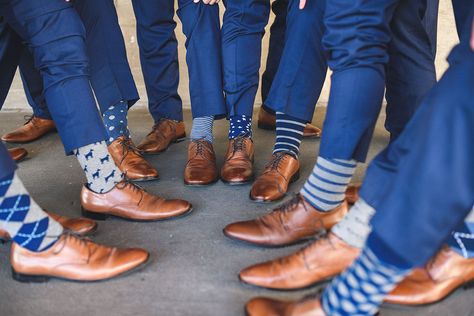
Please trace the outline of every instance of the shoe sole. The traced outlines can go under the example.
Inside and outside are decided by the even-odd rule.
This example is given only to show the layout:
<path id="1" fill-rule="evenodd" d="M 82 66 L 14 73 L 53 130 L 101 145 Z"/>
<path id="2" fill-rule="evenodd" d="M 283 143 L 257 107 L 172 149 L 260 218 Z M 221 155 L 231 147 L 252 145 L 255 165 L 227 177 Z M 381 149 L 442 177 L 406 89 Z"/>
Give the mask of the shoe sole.
<path id="1" fill-rule="evenodd" d="M 217 180 L 214 180 L 211 182 L 204 184 L 195 184 L 184 182 L 184 185 L 188 187 L 206 187 L 214 184 L 218 182 L 219 180 L 219 178 L 215 179 Z"/>
<path id="2" fill-rule="evenodd" d="M 430 303 L 412 304 L 400 304 L 385 302 L 383 302 L 382 306 L 385 307 L 393 309 L 403 310 L 412 309 L 418 307 L 425 307 L 437 304 L 442 302 L 445 300 L 457 291 L 457 290 L 462 289 L 465 291 L 474 289 L 474 279 L 472 280 L 467 282 L 463 284 L 461 284 L 457 287 L 455 288 L 445 296 L 439 300 Z"/>
<path id="3" fill-rule="evenodd" d="M 128 179 L 131 180 L 133 182 L 147 182 L 156 181 L 160 179 L 160 177 L 158 176 L 156 177 L 147 177 L 136 179 Z"/>
<path id="4" fill-rule="evenodd" d="M 258 289 L 265 289 L 278 292 L 291 292 L 305 290 L 311 289 L 327 283 L 332 280 L 335 276 L 329 277 L 306 286 L 297 288 L 275 288 L 258 285 L 250 283 L 248 283 L 240 278 L 240 274 L 238 277 L 240 282 L 243 286 L 247 286 L 251 288 Z"/>
<path id="5" fill-rule="evenodd" d="M 157 222 L 177 219 L 185 217 L 194 211 L 193 210 L 192 204 L 189 209 L 185 212 L 179 215 L 171 217 L 159 219 L 147 220 L 133 219 L 119 216 L 110 214 L 106 214 L 102 213 L 92 212 L 81 207 L 81 212 L 83 217 L 95 220 L 96 221 L 104 221 L 109 218 L 116 218 L 127 221 L 132 222 Z"/>
<path id="6" fill-rule="evenodd" d="M 77 280 L 64 278 L 60 277 L 40 275 L 34 275 L 22 274 L 17 272 L 12 268 L 11 270 L 13 279 L 19 282 L 24 283 L 45 283 L 53 279 L 77 283 L 97 283 L 128 276 L 130 274 L 137 272 L 141 270 L 151 262 L 151 257 L 149 253 L 147 258 L 144 262 L 137 266 L 120 274 L 106 278 L 97 280 Z"/>
<path id="7" fill-rule="evenodd" d="M 281 201 L 285 196 L 285 195 L 279 198 L 274 200 L 256 199 L 251 196 L 251 191 L 249 194 L 249 199 L 254 202 L 256 203 L 263 204 L 269 204 L 275 202 Z M 300 176 L 300 171 L 298 170 L 292 177 L 289 182 L 289 185 L 299 180 Z M 288 193 L 288 190 L 287 191 Z M 286 192 L 285 193 L 286 195 Z"/>
<path id="8" fill-rule="evenodd" d="M 302 244 L 307 242 L 313 240 L 312 237 L 309 237 L 298 240 L 291 243 L 281 245 L 265 244 L 261 244 L 255 243 L 234 237 L 235 236 L 228 235 L 223 229 L 223 235 L 233 241 L 246 245 L 255 247 L 273 249 L 289 247 L 296 245 Z"/>
<path id="9" fill-rule="evenodd" d="M 234 181 L 227 181 L 221 178 L 221 181 L 225 184 L 231 186 L 236 186 L 245 185 L 253 182 L 255 178 L 256 177 L 251 177 L 250 179 L 243 181 L 238 182 Z"/>
<path id="10" fill-rule="evenodd" d="M 158 155 L 163 153 L 167 151 L 171 145 L 176 144 L 182 142 L 186 140 L 186 135 L 185 137 L 174 139 L 176 140 L 171 141 L 169 145 L 164 149 L 160 151 L 151 151 L 149 152 L 141 151 L 142 154 L 148 156 Z"/>
<path id="11" fill-rule="evenodd" d="M 15 144 L 26 144 L 31 143 L 40 139 L 48 135 L 48 134 L 57 133 L 57 129 L 55 129 L 50 131 L 49 131 L 34 139 L 23 141 L 3 140 L 5 139 L 2 138 L 1 140 L 8 143 Z"/>

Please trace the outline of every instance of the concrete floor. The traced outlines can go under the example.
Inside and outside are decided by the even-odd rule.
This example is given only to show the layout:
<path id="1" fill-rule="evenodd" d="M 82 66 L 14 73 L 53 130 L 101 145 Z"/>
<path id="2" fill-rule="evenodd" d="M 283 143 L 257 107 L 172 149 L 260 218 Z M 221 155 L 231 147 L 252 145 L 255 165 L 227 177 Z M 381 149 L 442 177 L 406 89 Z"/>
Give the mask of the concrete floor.
<path id="1" fill-rule="evenodd" d="M 298 246 L 276 249 L 264 249 L 248 246 L 226 239 L 220 230 L 229 222 L 251 218 L 269 211 L 274 205 L 253 204 L 248 198 L 249 185 L 234 187 L 227 186 L 220 182 L 206 188 L 187 188 L 182 183 L 182 173 L 185 162 L 186 142 L 172 146 L 168 151 L 148 159 L 161 172 L 161 180 L 143 185 L 148 190 L 166 197 L 179 197 L 189 199 L 194 204 L 194 213 L 185 218 L 156 223 L 134 223 L 113 219 L 102 222 L 93 240 L 115 246 L 141 246 L 151 251 L 153 260 L 146 268 L 129 276 L 101 283 L 85 284 L 54 281 L 44 284 L 22 284 L 12 280 L 8 260 L 9 245 L 0 245 L 0 316 L 57 315 L 110 315 L 223 316 L 242 315 L 245 302 L 252 297 L 260 295 L 283 298 L 297 298 L 317 290 L 317 287 L 306 291 L 282 292 L 263 290 L 240 284 L 237 278 L 238 271 L 251 264 L 293 252 Z M 80 215 L 79 194 L 84 179 L 78 164 L 73 157 L 65 158 L 58 135 L 50 135 L 42 140 L 25 146 L 30 152 L 29 158 L 20 164 L 20 174 L 30 192 L 44 208 L 64 215 L 75 216 Z M 382 315 L 392 316 L 411 315 L 474 315 L 473 292 L 459 290 L 440 304 L 419 308 L 383 308 Z M 312 169 L 320 140 L 304 140 L 302 147 L 302 178 L 290 188 L 296 192 Z M 270 152 L 274 137 L 273 132 L 255 129 L 255 138 L 257 149 L 256 172 L 261 171 Z M 130 122 L 133 138 L 137 141 L 143 138 L 151 124 L 151 120 L 146 111 L 138 109 L 130 112 Z M 9 131 L 23 122 L 23 112 L 4 112 L 0 116 L 0 134 Z M 226 121 L 216 123 L 216 151 L 221 165 L 226 143 Z M 382 114 L 371 148 L 371 158 L 387 143 L 387 135 L 382 126 L 383 118 Z M 325 109 L 318 109 L 314 122 L 320 125 Z M 360 166 L 354 181 L 360 181 L 366 166 Z M 190 127 L 189 112 L 186 112 L 187 126 Z"/>

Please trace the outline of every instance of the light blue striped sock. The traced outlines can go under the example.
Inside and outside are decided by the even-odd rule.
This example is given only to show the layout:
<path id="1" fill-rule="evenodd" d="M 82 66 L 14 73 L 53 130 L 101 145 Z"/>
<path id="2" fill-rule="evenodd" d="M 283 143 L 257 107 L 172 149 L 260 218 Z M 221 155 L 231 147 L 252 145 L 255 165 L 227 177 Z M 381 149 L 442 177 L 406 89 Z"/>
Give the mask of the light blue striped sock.
<path id="1" fill-rule="evenodd" d="M 191 137 L 192 140 L 200 139 L 204 139 L 209 142 L 213 144 L 213 130 L 214 116 L 206 116 L 204 117 L 198 117 L 193 119 L 193 123 L 190 137 Z"/>
<path id="2" fill-rule="evenodd" d="M 312 173 L 301 190 L 300 192 L 309 203 L 317 209 L 321 211 L 329 211 L 340 205 L 345 200 L 345 192 L 355 171 L 356 165 L 356 160 L 328 159 L 318 157 L 317 161 Z"/>

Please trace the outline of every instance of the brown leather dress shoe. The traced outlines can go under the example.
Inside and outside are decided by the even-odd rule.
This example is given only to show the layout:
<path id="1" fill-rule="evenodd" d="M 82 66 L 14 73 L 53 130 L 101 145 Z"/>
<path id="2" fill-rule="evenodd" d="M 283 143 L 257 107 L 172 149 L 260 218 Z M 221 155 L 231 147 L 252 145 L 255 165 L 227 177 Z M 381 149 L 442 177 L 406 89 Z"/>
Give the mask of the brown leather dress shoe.
<path id="1" fill-rule="evenodd" d="M 263 171 L 262 174 L 257 177 L 250 191 L 250 199 L 257 202 L 271 202 L 279 200 L 285 197 L 289 184 L 295 181 L 299 178 L 299 169 L 300 167 L 299 160 L 293 157 L 292 155 L 285 152 L 280 152 L 272 155 L 272 158 Z"/>
<path id="2" fill-rule="evenodd" d="M 156 169 L 151 166 L 143 157 L 137 149 L 130 138 L 124 136 L 120 136 L 107 147 L 115 163 L 119 168 L 130 180 L 137 181 L 149 181 L 158 179 L 159 175 Z"/>
<path id="3" fill-rule="evenodd" d="M 265 130 L 276 130 L 276 115 L 267 112 L 262 106 L 259 111 L 258 118 L 258 127 Z M 316 138 L 321 136 L 321 129 L 309 123 L 305 127 L 303 133 L 303 138 L 312 138 L 316 137 Z"/>
<path id="4" fill-rule="evenodd" d="M 96 244 L 89 240 L 85 240 L 69 234 L 63 234 L 56 243 L 46 250 L 41 252 L 33 252 L 21 247 L 14 243 L 11 249 L 11 262 L 13 277 L 16 280 L 22 282 L 43 282 L 47 281 L 51 278 L 55 278 L 78 281 L 96 281 L 109 279 L 131 271 L 145 264 L 149 257 L 148 252 L 142 249 L 121 249 L 108 247 Z"/>
<path id="5" fill-rule="evenodd" d="M 98 220 L 104 220 L 110 216 L 118 217 L 133 221 L 158 221 L 182 216 L 192 211 L 192 206 L 189 202 L 182 200 L 167 200 L 151 194 L 140 187 L 127 180 L 123 180 L 114 187 L 111 191 L 101 194 L 95 193 L 84 186 L 81 193 L 81 199 L 83 216 Z"/>
<path id="6" fill-rule="evenodd" d="M 246 304 L 246 312 L 247 316 L 324 316 L 326 315 L 322 307 L 319 296 L 311 295 L 299 301 L 291 302 L 287 301 L 283 301 L 262 297 L 258 297 L 251 300 Z"/>
<path id="7" fill-rule="evenodd" d="M 342 219 L 348 211 L 347 203 L 345 202 L 333 210 L 326 212 L 321 212 L 314 208 L 304 199 L 302 195 L 298 194 L 293 198 L 280 206 L 270 213 L 254 220 L 238 222 L 227 225 L 224 229 L 224 234 L 229 238 L 238 240 L 261 246 L 269 246 L 269 247 L 290 245 L 313 237 L 323 230 L 328 230 Z"/>
<path id="8" fill-rule="evenodd" d="M 19 147 L 15 148 L 7 149 L 11 157 L 15 162 L 19 162 L 23 160 L 28 154 L 27 150 L 23 148 Z"/>
<path id="9" fill-rule="evenodd" d="M 56 128 L 53 120 L 45 119 L 34 116 L 32 116 L 23 126 L 17 129 L 12 132 L 3 135 L 1 139 L 6 142 L 20 143 L 24 143 L 34 141 L 51 132 L 56 131 Z"/>
<path id="10" fill-rule="evenodd" d="M 218 180 L 218 173 L 216 163 L 216 157 L 212 144 L 202 139 L 192 140 L 188 146 L 188 161 L 185 167 L 184 174 L 184 183 L 187 185 L 193 185 L 197 186 L 202 185 L 206 185 L 214 183 Z"/>
<path id="11" fill-rule="evenodd" d="M 466 288 L 474 286 L 474 258 L 467 259 L 446 246 L 429 261 L 425 267 L 416 269 L 401 282 L 391 293 L 386 296 L 385 301 L 392 304 L 411 305 L 421 305 L 434 303 L 444 299 L 458 288 L 463 286 Z"/>
<path id="12" fill-rule="evenodd" d="M 360 252 L 358 248 L 352 247 L 335 235 L 330 233 L 325 237 L 321 238 L 292 254 L 274 260 L 261 263 L 247 268 L 241 271 L 239 275 L 240 280 L 246 283 L 265 288 L 283 290 L 293 290 L 305 288 L 330 279 L 344 271 L 356 259 Z"/>
<path id="13" fill-rule="evenodd" d="M 361 185 L 360 183 L 358 184 L 352 184 L 348 186 L 345 193 L 346 199 L 349 204 L 355 204 L 359 198 L 359 193 Z"/>
<path id="14" fill-rule="evenodd" d="M 172 120 L 166 119 L 162 119 L 153 126 L 152 130 L 145 138 L 137 147 L 141 151 L 146 154 L 157 154 L 162 152 L 166 150 L 172 143 L 176 143 L 184 140 L 186 135 L 184 122 L 177 122 Z"/>
<path id="15" fill-rule="evenodd" d="M 225 183 L 233 185 L 244 184 L 250 182 L 253 178 L 254 145 L 251 138 L 240 136 L 229 141 L 224 164 L 221 170 L 221 180 Z"/>
<path id="16" fill-rule="evenodd" d="M 85 218 L 72 218 L 48 212 L 45 211 L 48 215 L 62 225 L 65 230 L 79 236 L 83 236 L 94 233 L 97 229 L 98 225 L 95 221 Z M 0 229 L 0 241 L 5 242 L 10 240 L 11 238 L 7 231 Z"/>

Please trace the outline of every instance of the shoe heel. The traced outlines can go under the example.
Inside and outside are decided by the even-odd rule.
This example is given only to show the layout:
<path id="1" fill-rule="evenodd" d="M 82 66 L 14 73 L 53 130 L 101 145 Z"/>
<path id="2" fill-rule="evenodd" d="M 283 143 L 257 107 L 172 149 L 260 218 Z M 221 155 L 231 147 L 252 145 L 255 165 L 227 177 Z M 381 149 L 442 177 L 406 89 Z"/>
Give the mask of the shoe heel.
<path id="1" fill-rule="evenodd" d="M 82 208 L 81 207 L 81 212 L 83 217 L 84 217 L 98 221 L 102 221 L 106 220 L 109 216 L 108 215 L 94 212 L 87 211 L 86 209 Z"/>
<path id="2" fill-rule="evenodd" d="M 259 129 L 268 130 L 275 130 L 276 128 L 277 127 L 272 125 L 261 123 L 259 122 L 257 125 Z"/>
<path id="3" fill-rule="evenodd" d="M 292 177 L 290 180 L 290 183 L 292 183 L 296 181 L 300 178 L 300 171 L 298 170 Z"/>
<path id="4" fill-rule="evenodd" d="M 13 279 L 19 282 L 26 283 L 44 283 L 49 281 L 51 277 L 43 276 L 27 275 L 16 272 L 12 267 L 12 275 Z"/>

